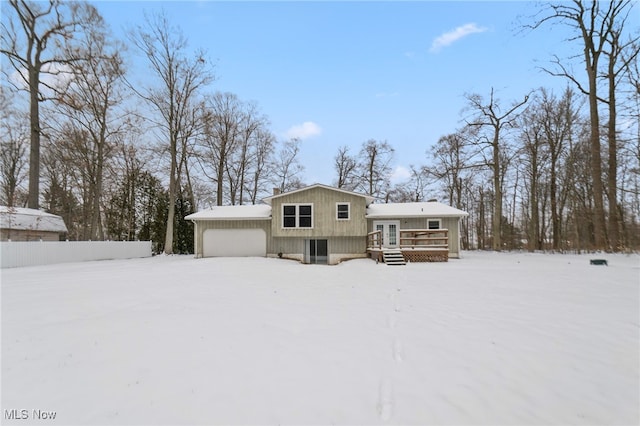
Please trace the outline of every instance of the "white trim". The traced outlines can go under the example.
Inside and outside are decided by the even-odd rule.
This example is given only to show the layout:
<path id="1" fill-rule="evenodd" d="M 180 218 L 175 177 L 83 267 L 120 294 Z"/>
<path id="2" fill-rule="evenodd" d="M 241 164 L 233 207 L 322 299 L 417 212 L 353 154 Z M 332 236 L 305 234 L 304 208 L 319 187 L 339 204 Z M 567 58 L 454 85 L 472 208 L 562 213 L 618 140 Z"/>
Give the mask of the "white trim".
<path id="1" fill-rule="evenodd" d="M 272 210 L 271 206 L 262 204 L 256 205 L 244 205 L 222 206 L 217 206 L 189 215 L 184 218 L 187 220 L 256 220 L 271 220 L 271 216 Z"/>
<path id="2" fill-rule="evenodd" d="M 351 209 L 350 202 L 336 202 L 336 220 L 341 221 L 346 221 L 351 220 Z M 340 218 L 339 215 L 338 205 L 347 205 L 347 218 Z"/>
<path id="3" fill-rule="evenodd" d="M 372 225 L 375 232 L 377 229 L 377 225 L 382 225 L 382 242 L 383 248 L 395 248 L 400 246 L 400 220 L 374 220 Z M 395 225 L 395 229 L 396 233 L 395 236 L 395 244 L 391 244 L 388 242 L 389 236 L 389 225 Z"/>
<path id="4" fill-rule="evenodd" d="M 293 194 L 309 190 L 316 188 L 322 188 L 333 191 L 361 197 L 365 198 L 367 206 L 374 201 L 374 197 L 367 195 L 342 189 L 329 186 L 321 184 L 314 184 L 309 186 L 288 192 L 283 192 L 279 194 L 270 196 L 263 199 L 266 203 L 271 204 L 271 200 L 276 198 Z"/>
<path id="5" fill-rule="evenodd" d="M 303 203 L 285 203 L 281 204 L 281 229 L 285 230 L 298 229 L 314 229 L 314 213 L 315 209 L 314 207 L 314 203 L 307 203 L 301 202 Z M 299 207 L 302 206 L 311 206 L 311 227 L 300 227 L 300 216 Z M 295 227 L 285 227 L 284 224 L 285 215 L 284 214 L 284 210 L 285 206 L 296 206 L 295 213 Z"/>

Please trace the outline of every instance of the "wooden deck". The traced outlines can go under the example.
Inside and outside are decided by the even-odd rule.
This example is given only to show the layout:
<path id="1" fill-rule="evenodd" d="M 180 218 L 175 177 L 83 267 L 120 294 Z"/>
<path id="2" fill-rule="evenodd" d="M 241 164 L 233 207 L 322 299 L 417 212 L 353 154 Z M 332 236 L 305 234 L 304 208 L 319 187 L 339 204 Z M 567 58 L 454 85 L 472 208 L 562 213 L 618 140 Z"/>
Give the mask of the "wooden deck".
<path id="1" fill-rule="evenodd" d="M 406 261 L 411 262 L 447 262 L 449 253 L 448 242 L 448 229 L 442 229 L 433 230 L 423 229 L 404 229 L 399 231 L 399 245 L 394 249 L 400 249 Z M 374 231 L 367 234 L 367 252 L 371 258 L 378 262 L 383 261 L 382 252 L 386 249 L 382 243 L 382 231 Z"/>

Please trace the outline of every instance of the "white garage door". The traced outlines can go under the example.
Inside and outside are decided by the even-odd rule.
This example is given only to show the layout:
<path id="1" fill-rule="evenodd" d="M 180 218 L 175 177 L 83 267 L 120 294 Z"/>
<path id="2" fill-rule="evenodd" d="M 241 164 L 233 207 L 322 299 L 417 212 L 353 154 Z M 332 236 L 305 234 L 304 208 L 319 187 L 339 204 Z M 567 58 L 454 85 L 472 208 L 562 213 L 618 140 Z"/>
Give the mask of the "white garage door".
<path id="1" fill-rule="evenodd" d="M 260 256 L 266 256 L 266 234 L 264 230 L 260 229 L 209 229 L 204 232 L 203 237 L 203 257 L 237 257 Z"/>

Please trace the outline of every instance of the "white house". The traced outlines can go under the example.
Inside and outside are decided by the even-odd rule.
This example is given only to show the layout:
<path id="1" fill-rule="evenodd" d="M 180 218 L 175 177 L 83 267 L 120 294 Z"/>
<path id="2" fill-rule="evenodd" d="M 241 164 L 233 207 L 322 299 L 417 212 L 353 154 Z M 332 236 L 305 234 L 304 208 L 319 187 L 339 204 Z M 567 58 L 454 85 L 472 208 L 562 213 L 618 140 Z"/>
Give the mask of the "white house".
<path id="1" fill-rule="evenodd" d="M 413 261 L 445 261 L 451 257 L 460 257 L 459 222 L 467 213 L 438 202 L 374 204 L 373 197 L 320 184 L 316 184 L 298 190 L 266 197 L 265 204 L 257 205 L 225 206 L 216 207 L 187 216 L 194 223 L 195 243 L 194 252 L 196 257 L 237 256 L 264 256 L 296 259 L 306 263 L 322 263 L 335 264 L 346 259 L 362 257 L 372 257 L 379 260 L 383 252 L 392 249 L 401 251 L 405 259 Z"/>

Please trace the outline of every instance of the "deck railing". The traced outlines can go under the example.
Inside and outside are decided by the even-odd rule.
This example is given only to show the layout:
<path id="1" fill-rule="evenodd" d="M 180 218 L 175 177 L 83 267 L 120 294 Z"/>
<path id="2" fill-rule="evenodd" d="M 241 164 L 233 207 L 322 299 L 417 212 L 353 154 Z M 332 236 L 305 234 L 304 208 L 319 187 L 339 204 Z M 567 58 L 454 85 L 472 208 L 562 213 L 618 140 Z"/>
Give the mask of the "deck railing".
<path id="1" fill-rule="evenodd" d="M 399 247 L 402 249 L 406 248 L 417 249 L 448 249 L 448 229 L 404 229 L 399 231 Z"/>
<path id="2" fill-rule="evenodd" d="M 367 234 L 367 248 L 370 249 L 382 249 L 382 231 L 378 230 L 374 231 Z"/>
<path id="3" fill-rule="evenodd" d="M 449 253 L 448 242 L 448 229 L 402 229 L 398 230 L 399 238 L 397 248 L 401 249 L 404 259 L 411 262 L 447 262 Z M 383 246 L 382 235 L 382 231 L 378 230 L 367 234 L 367 250 L 370 256 L 377 261 L 382 261 Z"/>
<path id="4" fill-rule="evenodd" d="M 448 229 L 402 229 L 398 231 L 399 233 L 399 242 L 398 247 L 402 249 L 448 249 Z M 367 249 L 383 249 L 382 231 L 378 230 L 367 233 Z"/>

